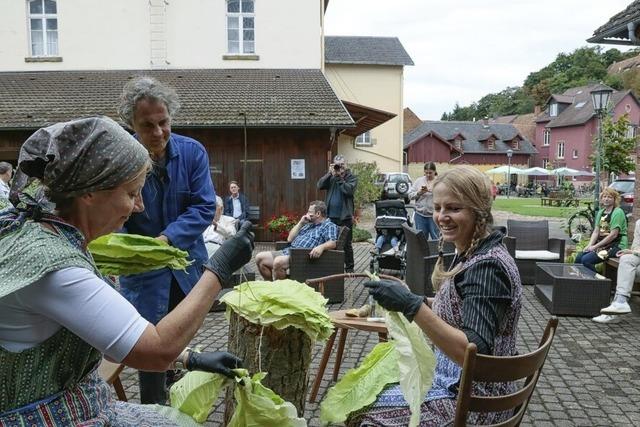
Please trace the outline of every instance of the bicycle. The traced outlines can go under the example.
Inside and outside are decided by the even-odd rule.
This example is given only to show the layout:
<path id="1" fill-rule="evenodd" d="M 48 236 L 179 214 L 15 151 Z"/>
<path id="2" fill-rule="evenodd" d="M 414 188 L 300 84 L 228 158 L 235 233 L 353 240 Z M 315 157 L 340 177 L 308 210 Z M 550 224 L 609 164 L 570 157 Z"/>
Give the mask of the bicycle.
<path id="1" fill-rule="evenodd" d="M 585 236 L 590 236 L 594 230 L 595 212 L 592 208 L 592 202 L 584 202 L 587 206 L 587 208 L 576 212 L 568 219 L 568 231 L 570 238 L 573 242 L 578 243 Z"/>

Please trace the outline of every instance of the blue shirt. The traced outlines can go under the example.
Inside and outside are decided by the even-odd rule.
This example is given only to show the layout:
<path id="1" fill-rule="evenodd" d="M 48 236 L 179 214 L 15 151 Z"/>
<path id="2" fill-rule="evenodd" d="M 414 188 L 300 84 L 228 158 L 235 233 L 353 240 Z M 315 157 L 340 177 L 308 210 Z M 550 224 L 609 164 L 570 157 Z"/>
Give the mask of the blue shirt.
<path id="1" fill-rule="evenodd" d="M 300 248 L 311 249 L 328 241 L 337 241 L 338 227 L 328 219 L 325 220 L 317 224 L 311 223 L 304 225 L 291 243 L 290 248 Z M 285 248 L 283 251 L 284 255 L 289 255 L 289 248 Z"/>
<path id="2" fill-rule="evenodd" d="M 202 264 L 208 258 L 202 235 L 203 231 L 211 224 L 216 209 L 215 192 L 211 179 L 207 152 L 199 142 L 191 138 L 171 133 L 165 155 L 166 169 L 162 167 L 162 163 L 157 164 L 145 183 L 141 193 L 146 209 L 139 213 L 133 213 L 123 227 L 125 232 L 153 237 L 163 234 L 167 237 L 171 245 L 189 253 L 189 259 L 194 261 L 185 271 L 162 269 L 140 274 L 120 277 L 121 292 L 136 308 L 144 318 L 155 324 L 167 313 L 170 285 L 174 278 L 185 295 L 192 289 L 202 273 Z"/>

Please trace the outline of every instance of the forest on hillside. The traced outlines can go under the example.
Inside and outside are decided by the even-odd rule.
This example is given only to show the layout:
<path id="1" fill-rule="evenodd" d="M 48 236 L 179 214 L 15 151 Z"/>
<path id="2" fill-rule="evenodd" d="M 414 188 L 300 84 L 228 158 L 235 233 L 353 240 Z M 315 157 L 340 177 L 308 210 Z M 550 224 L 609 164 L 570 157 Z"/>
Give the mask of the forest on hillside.
<path id="1" fill-rule="evenodd" d="M 457 102 L 452 111 L 443 113 L 441 120 L 449 120 L 466 121 L 488 117 L 494 117 L 506 115 L 533 113 L 535 105 L 543 105 L 551 94 L 560 94 L 569 88 L 601 82 L 617 90 L 632 89 L 636 94 L 640 94 L 640 71 L 636 69 L 626 71 L 621 74 L 607 75 L 607 69 L 612 63 L 636 56 L 640 53 L 640 49 L 634 49 L 623 53 L 614 48 L 605 51 L 599 46 L 579 48 L 570 53 L 560 53 L 553 62 L 537 71 L 530 73 L 521 86 L 508 87 L 500 92 L 486 95 L 478 101 L 466 106 L 460 106 Z"/>

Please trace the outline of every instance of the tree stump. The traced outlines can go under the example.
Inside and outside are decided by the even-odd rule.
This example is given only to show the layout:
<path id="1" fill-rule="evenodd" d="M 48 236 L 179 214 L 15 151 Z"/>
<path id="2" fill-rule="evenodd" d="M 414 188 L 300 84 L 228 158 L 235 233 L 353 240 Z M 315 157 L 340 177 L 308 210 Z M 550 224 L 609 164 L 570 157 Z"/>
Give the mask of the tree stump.
<path id="1" fill-rule="evenodd" d="M 273 327 L 264 327 L 251 323 L 233 311 L 230 318 L 228 351 L 236 355 L 243 360 L 244 367 L 252 374 L 262 371 L 268 374 L 262 383 L 271 389 L 285 400 L 291 402 L 296 408 L 299 416 L 303 418 L 308 385 L 308 375 L 311 359 L 313 343 L 308 335 L 296 328 L 290 327 L 283 330 L 279 330 Z M 227 390 L 225 401 L 225 424 L 229 421 L 234 411 L 233 388 Z"/>

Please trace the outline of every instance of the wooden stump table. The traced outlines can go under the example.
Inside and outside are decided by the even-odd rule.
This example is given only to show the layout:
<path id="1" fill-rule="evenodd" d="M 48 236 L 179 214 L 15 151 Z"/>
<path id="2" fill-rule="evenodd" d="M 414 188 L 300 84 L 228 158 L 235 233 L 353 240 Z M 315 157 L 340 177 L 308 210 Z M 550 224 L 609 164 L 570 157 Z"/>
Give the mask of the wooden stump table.
<path id="1" fill-rule="evenodd" d="M 251 323 L 233 312 L 230 319 L 228 351 L 236 355 L 243 360 L 244 366 L 252 375 L 260 371 L 268 373 L 263 383 L 286 401 L 291 402 L 296 408 L 300 417 L 304 416 L 304 411 L 308 385 L 308 373 L 312 356 L 313 343 L 309 336 L 297 328 L 291 327 L 281 330 L 271 327 L 258 325 Z M 229 421 L 234 411 L 233 388 L 229 387 L 225 401 L 225 424 Z"/>

